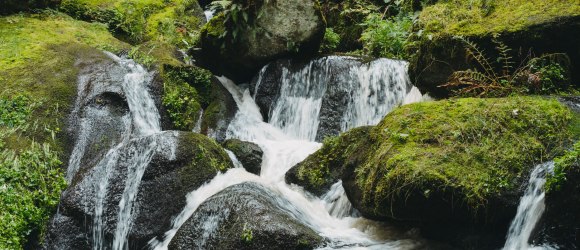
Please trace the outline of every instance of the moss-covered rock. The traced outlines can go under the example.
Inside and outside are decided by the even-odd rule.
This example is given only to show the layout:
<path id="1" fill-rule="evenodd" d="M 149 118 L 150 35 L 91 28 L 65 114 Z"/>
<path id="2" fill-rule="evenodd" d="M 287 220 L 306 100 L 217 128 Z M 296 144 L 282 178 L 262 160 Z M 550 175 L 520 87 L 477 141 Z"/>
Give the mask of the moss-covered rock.
<path id="1" fill-rule="evenodd" d="M 299 167 L 305 177 L 314 176 L 312 185 L 320 186 L 315 180 L 333 179 L 335 169 L 339 170 L 346 192 L 354 206 L 367 217 L 407 221 L 420 221 L 427 224 L 439 222 L 469 224 L 480 222 L 506 225 L 514 215 L 520 193 L 519 187 L 526 179 L 532 165 L 562 153 L 571 140 L 579 138 L 580 134 L 576 128 L 580 117 L 555 100 L 538 97 L 515 97 L 500 99 L 461 99 L 413 104 L 401 107 L 388 114 L 381 123 L 364 134 L 364 130 L 348 133 L 326 143 L 322 150 L 306 159 Z"/>
<path id="2" fill-rule="evenodd" d="M 324 35 L 325 27 L 324 22 L 316 1 L 310 0 L 268 1 L 261 0 L 257 1 L 250 1 L 234 0 L 232 9 L 215 17 L 201 30 L 201 52 L 196 56 L 200 64 L 207 67 L 218 75 L 224 75 L 239 83 L 247 81 L 263 66 L 269 62 L 285 56 L 307 56 L 318 52 L 320 44 Z"/>
<path id="3" fill-rule="evenodd" d="M 136 138 L 119 148 L 118 161 L 107 171 L 111 171 L 109 184 L 104 199 L 103 215 L 104 245 L 110 247 L 115 231 L 119 209 L 119 204 L 123 194 L 130 165 L 134 164 L 135 156 L 147 151 L 147 147 L 155 144 L 151 159 L 144 170 L 136 196 L 132 215 L 133 225 L 128 234 L 130 249 L 143 249 L 152 238 L 162 235 L 172 227 L 172 218 L 186 206 L 186 194 L 198 188 L 213 178 L 220 172 L 224 172 L 234 166 L 227 154 L 216 142 L 200 134 L 184 132 L 169 131 L 147 137 Z M 63 194 L 61 198 L 60 214 L 54 218 L 50 226 L 47 239 L 47 249 L 72 249 L 79 245 L 81 249 L 90 248 L 89 243 L 93 240 L 92 228 L 85 225 L 92 225 L 95 211 L 95 201 L 97 194 L 100 190 L 94 186 L 102 176 L 100 175 L 103 165 L 95 164 L 77 178 Z"/>
<path id="4" fill-rule="evenodd" d="M 3 170 L 0 179 L 9 183 L 0 196 L 4 199 L 2 210 L 8 212 L 11 216 L 0 216 L 12 222 L 3 221 L 2 236 L 0 240 L 0 248 L 12 249 L 21 247 L 28 239 L 27 248 L 39 248 L 33 244 L 38 243 L 35 234 L 42 232 L 49 215 L 53 213 L 58 202 L 55 198 L 65 186 L 64 174 L 61 168 L 66 162 L 72 146 L 72 140 L 65 131 L 68 125 L 66 118 L 71 111 L 77 91 L 77 76 L 89 65 L 99 64 L 110 60 L 101 50 L 119 52 L 129 46 L 111 36 L 104 25 L 76 21 L 69 17 L 55 12 L 45 12 L 37 15 L 24 14 L 0 17 L 0 91 L 3 97 L 8 96 L 14 101 L 23 96 L 32 106 L 22 123 L 0 124 L 0 148 L 3 152 L 0 157 Z M 15 169 L 5 162 L 23 164 Z M 4 236 L 11 237 L 7 246 Z M 31 163 L 24 163 L 25 159 L 30 159 Z M 3 120 L 8 114 L 2 113 Z M 5 190 L 13 190 L 5 194 Z M 5 176 L 8 172 L 12 177 Z M 35 196 L 41 197 L 35 201 Z"/>
<path id="5" fill-rule="evenodd" d="M 553 0 L 545 1 L 541 0 L 525 1 L 520 0 L 498 1 L 482 1 L 449 0 L 441 1 L 424 9 L 420 15 L 416 29 L 421 35 L 412 37 L 414 45 L 412 49 L 416 56 L 411 60 L 410 75 L 414 82 L 419 88 L 436 96 L 444 96 L 448 95 L 447 89 L 437 87 L 446 83 L 453 72 L 470 68 L 478 68 L 477 63 L 466 56 L 464 43 L 453 37 L 461 36 L 472 41 L 485 51 L 487 56 L 494 60 L 500 56 L 493 52 L 496 46 L 492 41 L 494 34 L 499 34 L 499 39 L 510 48 L 516 65 L 527 58 L 530 52 L 537 56 L 547 53 L 566 53 L 573 63 L 572 78 L 574 82 L 579 82 L 580 76 L 579 71 L 575 62 L 580 61 L 580 54 L 577 49 L 577 45 L 580 41 L 580 5 L 565 1 Z"/>
<path id="6" fill-rule="evenodd" d="M 578 227 L 580 224 L 580 216 L 578 212 L 580 209 L 580 196 L 576 195 L 580 193 L 580 142 L 577 142 L 566 154 L 560 157 L 556 158 L 554 173 L 548 180 L 546 184 L 547 191 L 546 198 L 546 210 L 538 230 L 537 237 L 533 238 L 539 242 L 547 242 L 556 243 L 559 247 L 569 249 L 577 248 L 580 244 L 580 231 Z"/>
<path id="7" fill-rule="evenodd" d="M 111 30 L 121 37 L 125 37 L 130 41 L 137 43 L 154 40 L 161 42 L 165 42 L 173 45 L 182 44 L 182 40 L 191 42 L 196 33 L 205 22 L 205 17 L 202 10 L 197 1 L 175 0 L 163 1 L 165 0 L 149 0 L 145 1 L 127 0 L 108 0 L 104 1 L 86 0 L 63 0 L 59 8 L 60 10 L 82 20 L 100 22 L 108 25 Z"/>

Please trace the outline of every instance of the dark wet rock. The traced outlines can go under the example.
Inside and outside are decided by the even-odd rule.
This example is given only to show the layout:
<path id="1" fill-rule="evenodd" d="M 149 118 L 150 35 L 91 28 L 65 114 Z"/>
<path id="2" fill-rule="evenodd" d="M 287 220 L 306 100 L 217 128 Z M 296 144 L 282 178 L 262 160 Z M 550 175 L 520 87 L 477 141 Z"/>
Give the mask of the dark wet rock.
<path id="1" fill-rule="evenodd" d="M 243 141 L 236 139 L 229 139 L 224 141 L 223 145 L 225 149 L 232 151 L 237 158 L 242 164 L 245 169 L 249 172 L 260 176 L 261 167 L 263 152 L 261 148 L 256 144 L 251 142 Z"/>
<path id="2" fill-rule="evenodd" d="M 435 97 L 444 97 L 449 95 L 448 90 L 437 86 L 446 83 L 453 72 L 478 66 L 476 60 L 470 60 L 466 56 L 464 43 L 447 34 L 430 40 L 425 38 L 418 43 L 418 54 L 410 61 L 409 72 L 413 84 L 421 90 Z M 512 49 L 514 59 L 516 63 L 528 56 L 528 51 L 532 51 L 536 55 L 552 53 L 566 53 L 572 62 L 580 62 L 580 52 L 577 48 L 580 41 L 580 16 L 558 17 L 550 21 L 530 26 L 514 32 L 503 32 L 500 36 L 500 40 Z M 499 58 L 495 51 L 496 45 L 492 42 L 493 34 L 485 34 L 472 37 L 465 37 L 476 44 L 487 53 L 489 58 Z M 580 64 L 571 64 L 572 83 L 580 83 Z"/>
<path id="3" fill-rule="evenodd" d="M 234 17 L 217 16 L 210 21 L 201 33 L 201 51 L 197 57 L 199 63 L 209 68 L 217 75 L 224 75 L 239 83 L 248 82 L 262 66 L 269 62 L 285 56 L 297 55 L 305 56 L 317 53 L 325 30 L 325 26 L 322 15 L 315 0 L 263 1 L 247 1 L 235 0 L 234 3 L 248 8 L 243 17 L 239 15 Z"/>
<path id="4" fill-rule="evenodd" d="M 209 105 L 203 112 L 201 127 L 201 133 L 213 138 L 219 142 L 223 142 L 226 138 L 226 134 L 228 126 L 235 116 L 238 108 L 232 96 L 224 86 L 220 82 L 216 77 L 212 77 L 211 84 L 211 96 Z"/>
<path id="5" fill-rule="evenodd" d="M 122 146 L 118 151 L 118 160 L 107 169 L 104 164 L 97 164 L 84 171 L 80 172 L 68 189 L 63 192 L 59 209 L 60 214 L 53 218 L 51 225 L 56 231 L 49 231 L 48 248 L 53 248 L 52 242 L 60 244 L 71 243 L 64 248 L 72 249 L 85 241 L 91 241 L 91 229 L 95 212 L 95 202 L 97 194 L 101 192 L 95 184 L 100 182 L 102 174 L 106 172 L 109 177 L 102 217 L 105 241 L 105 245 L 110 245 L 117 223 L 119 207 L 119 202 L 126 187 L 128 169 L 135 169 L 136 156 L 146 154 L 150 160 L 143 173 L 138 190 L 133 209 L 133 223 L 128 235 L 129 249 L 141 249 L 153 238 L 161 235 L 171 227 L 172 218 L 182 210 L 186 203 L 186 194 L 196 189 L 206 182 L 210 180 L 220 171 L 224 171 L 233 166 L 225 151 L 213 141 L 202 135 L 184 132 L 174 132 L 170 131 L 154 135 L 135 139 Z M 75 225 L 85 225 L 76 234 L 72 235 L 60 223 Z M 69 217 L 65 221 L 62 217 Z"/>
<path id="6" fill-rule="evenodd" d="M 311 249 L 322 244 L 323 238 L 300 221 L 290 210 L 296 209 L 290 202 L 257 183 L 246 182 L 227 188 L 206 200 L 187 221 L 181 227 L 171 242 L 169 248 L 174 249 L 301 249 Z"/>

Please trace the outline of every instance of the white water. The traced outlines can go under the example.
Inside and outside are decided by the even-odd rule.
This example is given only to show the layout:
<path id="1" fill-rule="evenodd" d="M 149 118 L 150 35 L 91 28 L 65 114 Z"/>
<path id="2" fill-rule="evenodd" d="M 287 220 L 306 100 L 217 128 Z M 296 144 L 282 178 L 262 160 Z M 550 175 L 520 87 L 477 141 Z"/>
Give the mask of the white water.
<path id="1" fill-rule="evenodd" d="M 396 240 L 404 237 L 393 237 L 394 232 L 386 225 L 362 218 L 350 217 L 353 208 L 348 201 L 340 183 L 333 185 L 330 191 L 322 199 L 308 195 L 301 188 L 284 182 L 284 175 L 293 166 L 321 147 L 320 143 L 314 142 L 315 132 L 319 123 L 317 113 L 321 109 L 319 100 L 325 89 L 321 85 L 311 81 L 301 82 L 300 79 L 311 79 L 312 73 L 307 68 L 296 76 L 289 75 L 286 79 L 293 79 L 293 83 L 282 87 L 281 97 L 273 111 L 271 124 L 264 122 L 257 106 L 247 89 L 243 90 L 226 78 L 220 77 L 220 81 L 231 93 L 238 106 L 239 110 L 227 131 L 227 137 L 254 142 L 264 150 L 261 174 L 257 176 L 247 172 L 242 168 L 231 169 L 224 174 L 220 174 L 208 183 L 187 195 L 187 205 L 173 222 L 173 228 L 165 234 L 164 238 L 150 240 L 151 249 L 166 249 L 177 231 L 206 199 L 230 186 L 248 181 L 260 183 L 290 202 L 293 206 L 286 209 L 297 219 L 331 241 L 326 247 L 334 249 L 338 248 L 403 249 L 413 249 L 419 245 L 415 240 Z M 352 103 L 347 116 L 356 120 L 344 122 L 350 126 L 357 124 L 372 124 L 378 122 L 377 117 L 387 114 L 375 114 L 379 112 L 387 112 L 405 99 L 405 93 L 400 93 L 396 101 L 378 103 L 374 101 Z M 361 88 L 354 89 L 353 96 L 362 96 L 355 91 L 375 91 L 374 83 L 382 82 L 384 84 L 390 82 L 373 79 L 371 83 L 360 80 Z M 384 69 L 380 67 L 373 67 L 373 74 Z M 406 71 L 406 65 L 401 64 L 402 72 Z M 403 81 L 406 85 L 406 77 L 396 78 Z M 360 114 L 349 114 L 360 110 Z M 374 105 L 385 105 L 378 108 Z M 364 120 L 365 115 L 369 120 Z M 384 85 L 379 87 L 385 89 Z M 401 83 L 391 83 L 396 85 Z"/>
<path id="2" fill-rule="evenodd" d="M 109 221 L 113 218 L 103 218 L 105 207 L 114 204 L 106 204 L 107 196 L 111 178 L 118 173 L 115 169 L 121 159 L 127 164 L 125 185 L 118 207 L 117 223 L 114 234 L 112 249 L 128 249 L 127 235 L 132 225 L 134 204 L 139 186 L 144 172 L 152 157 L 154 152 L 168 154 L 168 158 L 175 157 L 175 146 L 176 142 L 160 140 L 157 134 L 161 132 L 160 123 L 160 117 L 153 100 L 148 92 L 148 87 L 154 75 L 132 60 L 117 57 L 113 54 L 106 52 L 108 56 L 126 71 L 120 87 L 123 91 L 131 114 L 123 117 L 122 121 L 127 129 L 123 134 L 120 143 L 109 150 L 105 156 L 96 165 L 91 173 L 96 181 L 90 184 L 95 195 L 92 201 L 85 200 L 85 204 L 94 204 L 94 211 L 92 225 L 92 249 L 108 249 L 112 247 L 104 241 L 105 220 Z M 94 117 L 82 117 L 80 123 L 80 130 L 67 171 L 67 180 L 71 180 L 78 170 L 92 131 L 99 128 L 94 126 L 90 119 Z M 81 102 L 77 101 L 75 109 L 77 113 L 80 112 Z M 85 90 L 85 86 L 79 86 L 79 94 Z M 79 79 L 79 83 L 83 85 L 86 81 Z M 106 112 L 104 111 L 94 110 L 90 112 Z M 164 148 L 163 153 L 158 149 Z"/>
<path id="3" fill-rule="evenodd" d="M 518 207 L 516 216 L 512 222 L 509 229 L 506 242 L 503 249 L 508 250 L 546 249 L 553 249 L 548 246 L 533 247 L 528 243 L 531 235 L 537 223 L 540 219 L 545 209 L 545 193 L 543 188 L 546 181 L 546 174 L 552 172 L 554 167 L 554 162 L 549 162 L 538 165 L 531 174 L 527 190 L 526 191 L 521 199 Z"/>

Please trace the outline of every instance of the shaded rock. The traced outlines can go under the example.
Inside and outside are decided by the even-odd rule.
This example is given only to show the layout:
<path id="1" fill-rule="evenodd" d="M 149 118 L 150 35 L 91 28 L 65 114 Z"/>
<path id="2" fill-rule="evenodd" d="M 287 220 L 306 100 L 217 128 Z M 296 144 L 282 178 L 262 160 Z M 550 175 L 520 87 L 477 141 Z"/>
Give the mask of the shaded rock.
<path id="1" fill-rule="evenodd" d="M 212 140 L 198 134 L 170 131 L 146 137 L 134 139 L 120 147 L 117 154 L 108 155 L 109 159 L 114 158 L 118 159 L 110 164 L 99 163 L 81 173 L 62 195 L 59 213 L 53 220 L 51 227 L 56 232 L 49 232 L 48 248 L 53 248 L 52 241 L 56 244 L 70 244 L 68 248 L 86 241 L 92 241 L 92 229 L 96 202 L 99 194 L 104 196 L 102 220 L 103 224 L 104 246 L 110 246 L 117 224 L 119 209 L 119 203 L 128 182 L 127 177 L 128 171 L 136 171 L 138 159 L 151 159 L 145 167 L 142 177 L 138 182 L 138 190 L 132 210 L 132 226 L 128 234 L 128 245 L 130 249 L 141 249 L 153 238 L 164 234 L 171 226 L 172 218 L 182 210 L 186 203 L 186 195 L 214 177 L 220 171 L 224 171 L 233 166 L 224 150 Z M 65 223 L 77 225 L 89 225 L 81 228 L 75 235 L 69 235 L 70 231 L 62 230 L 63 226 L 58 223 Z M 106 191 L 102 191 L 98 186 L 104 175 L 110 177 Z M 62 221 L 63 216 L 70 218 Z"/>
<path id="2" fill-rule="evenodd" d="M 201 133 L 220 142 L 225 141 L 228 126 L 235 116 L 238 109 L 237 105 L 229 92 L 220 82 L 216 77 L 212 77 L 211 84 L 211 96 L 209 106 L 203 111 L 203 115 L 201 123 Z"/>
<path id="3" fill-rule="evenodd" d="M 259 184 L 247 182 L 227 188 L 206 200 L 179 230 L 170 243 L 169 249 L 191 249 L 195 248 L 208 249 L 311 249 L 321 244 L 324 239 L 298 219 L 300 218 L 291 212 L 294 208 L 291 203 Z"/>
<path id="4" fill-rule="evenodd" d="M 538 97 L 518 97 L 498 99 L 462 99 L 419 103 L 402 106 L 387 115 L 380 124 L 372 128 L 354 130 L 327 141 L 320 151 L 310 156 L 287 174 L 287 181 L 305 185 L 309 191 L 319 194 L 340 175 L 344 189 L 353 206 L 367 218 L 405 223 L 413 223 L 420 227 L 425 237 L 445 242 L 453 242 L 457 247 L 466 248 L 478 245 L 493 249 L 502 246 L 508 226 L 514 216 L 524 186 L 532 166 L 545 159 L 545 155 L 554 155 L 562 153 L 563 149 L 557 145 L 569 144 L 572 138 L 579 138 L 578 131 L 574 127 L 576 116 L 566 107 L 555 100 Z M 535 120 L 544 124 L 540 129 Z M 518 142 L 514 141 L 512 136 L 518 137 Z"/>
<path id="5" fill-rule="evenodd" d="M 453 72 L 479 67 L 476 61 L 467 57 L 465 51 L 465 44 L 451 35 L 435 36 L 432 40 L 425 38 L 418 41 L 418 47 L 417 56 L 410 60 L 409 73 L 414 85 L 418 87 L 422 92 L 426 92 L 435 97 L 444 97 L 449 95 L 449 90 L 438 86 L 446 83 Z M 512 49 L 511 53 L 516 65 L 529 55 L 530 50 L 535 55 L 554 53 L 566 53 L 573 62 L 580 62 L 580 53 L 577 48 L 577 44 L 580 43 L 580 16 L 570 16 L 557 18 L 542 23 L 529 26 L 521 30 L 506 32 L 500 32 L 500 40 Z M 479 46 L 492 60 L 499 57 L 495 51 L 496 45 L 492 42 L 493 34 L 480 34 L 473 36 L 464 36 Z M 572 63 L 571 68 L 572 83 L 580 82 L 579 63 Z"/>
<path id="6" fill-rule="evenodd" d="M 239 83 L 249 81 L 254 74 L 263 66 L 269 62 L 285 56 L 296 55 L 305 56 L 317 53 L 324 34 L 325 26 L 321 13 L 315 1 L 311 0 L 267 1 L 262 0 L 256 1 L 247 1 L 237 0 L 233 2 L 243 7 L 243 14 L 225 17 L 223 14 L 214 18 L 202 29 L 201 38 L 201 50 L 198 56 L 198 62 L 212 70 L 217 75 L 224 75 Z"/>
<path id="7" fill-rule="evenodd" d="M 321 196 L 328 192 L 332 185 L 341 179 L 346 168 L 355 167 L 363 160 L 358 158 L 368 150 L 364 145 L 370 145 L 370 133 L 372 126 L 354 128 L 338 137 L 333 137 L 326 140 L 322 148 L 311 155 L 288 171 L 285 176 L 285 181 L 290 184 L 295 184 L 304 187 L 305 190 L 317 196 Z M 359 152 L 352 152 L 348 149 L 353 149 Z"/>
<path id="8" fill-rule="evenodd" d="M 258 175 L 260 175 L 261 167 L 263 152 L 261 148 L 256 144 L 251 142 L 243 141 L 236 139 L 229 139 L 223 142 L 224 148 L 233 152 L 234 154 L 248 172 Z"/>

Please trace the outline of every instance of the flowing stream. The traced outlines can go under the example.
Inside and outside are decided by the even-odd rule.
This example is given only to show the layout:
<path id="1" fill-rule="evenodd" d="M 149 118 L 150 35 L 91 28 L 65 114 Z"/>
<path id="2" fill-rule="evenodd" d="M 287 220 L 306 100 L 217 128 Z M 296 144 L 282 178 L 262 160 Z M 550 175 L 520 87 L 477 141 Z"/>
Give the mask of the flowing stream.
<path id="1" fill-rule="evenodd" d="M 227 78 L 218 77 L 234 98 L 239 110 L 228 129 L 227 137 L 253 142 L 259 145 L 264 152 L 260 176 L 253 175 L 238 167 L 221 174 L 200 188 L 187 195 L 187 205 L 173 222 L 173 228 L 167 232 L 162 240 L 153 239 L 150 243 L 151 249 L 167 249 L 171 240 L 181 226 L 207 198 L 230 186 L 245 182 L 257 182 L 289 201 L 292 205 L 284 208 L 296 218 L 331 241 L 324 247 L 330 249 L 344 248 L 389 249 L 414 249 L 422 243 L 414 239 L 407 239 L 400 235 L 394 238 L 395 232 L 386 225 L 356 216 L 340 182 L 332 186 L 331 190 L 321 198 L 313 197 L 305 193 L 301 188 L 286 184 L 284 180 L 285 173 L 293 166 L 321 147 L 320 143 L 314 141 L 319 122 L 317 113 L 320 109 L 321 101 L 325 91 L 325 83 L 316 77 L 301 77 L 310 74 L 298 71 L 298 75 L 289 76 L 288 79 L 293 79 L 291 84 L 283 86 L 270 123 L 266 123 L 248 89 L 242 89 Z M 376 123 L 394 107 L 410 100 L 420 101 L 421 94 L 409 84 L 407 77 L 392 76 L 406 71 L 406 64 L 384 59 L 371 66 L 351 70 L 359 75 L 349 81 L 345 81 L 343 87 L 352 89 L 349 107 L 343 116 L 344 130 L 357 126 Z M 379 73 L 388 80 L 369 80 L 368 74 L 376 75 Z M 207 237 L 205 233 L 199 244 L 203 245 Z M 367 96 L 368 101 L 356 100 L 362 96 Z M 383 100 L 386 95 L 390 101 L 372 101 Z M 216 228 L 207 228 L 207 234 Z M 301 122 L 279 122 L 280 120 Z M 377 99 L 372 95 L 383 96 Z M 211 221 L 216 218 L 206 218 Z"/>
<path id="2" fill-rule="evenodd" d="M 549 246 L 539 246 L 535 247 L 530 245 L 529 242 L 530 237 L 533 232 L 545 209 L 545 196 L 544 185 L 546 181 L 546 175 L 554 170 L 554 162 L 546 162 L 535 167 L 531 174 L 528 186 L 519 204 L 516 216 L 512 222 L 509 229 L 506 242 L 503 250 L 510 250 L 543 249 L 554 249 Z"/>

